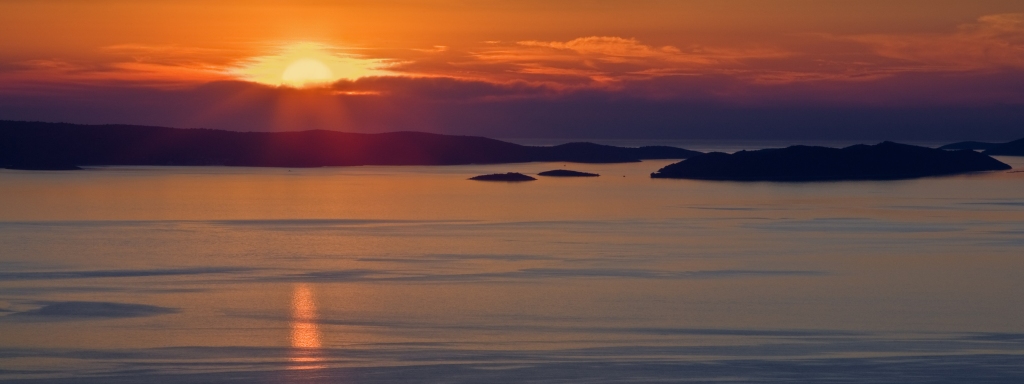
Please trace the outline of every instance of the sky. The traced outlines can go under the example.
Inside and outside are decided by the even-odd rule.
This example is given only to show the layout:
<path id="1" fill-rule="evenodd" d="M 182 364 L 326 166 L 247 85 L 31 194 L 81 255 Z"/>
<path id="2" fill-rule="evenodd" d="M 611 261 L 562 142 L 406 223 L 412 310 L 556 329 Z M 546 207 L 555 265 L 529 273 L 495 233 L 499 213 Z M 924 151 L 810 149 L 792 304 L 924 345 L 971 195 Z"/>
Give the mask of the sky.
<path id="1" fill-rule="evenodd" d="M 913 140 L 1009 140 L 1024 137 L 1024 2 L 1017 0 L 859 0 L 626 0 L 474 0 L 290 0 L 0 0 L 0 119 L 102 124 L 114 123 L 259 131 L 326 129 L 355 132 L 418 131 L 511 138 L 818 139 Z"/>

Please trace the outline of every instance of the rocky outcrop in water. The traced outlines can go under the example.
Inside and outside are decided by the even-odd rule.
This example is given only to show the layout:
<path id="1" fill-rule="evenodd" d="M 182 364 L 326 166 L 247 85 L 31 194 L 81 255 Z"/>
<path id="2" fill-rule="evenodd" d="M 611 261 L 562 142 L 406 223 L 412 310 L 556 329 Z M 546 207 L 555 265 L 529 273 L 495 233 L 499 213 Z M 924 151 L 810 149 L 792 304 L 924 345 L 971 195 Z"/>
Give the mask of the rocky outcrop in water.
<path id="1" fill-rule="evenodd" d="M 537 173 L 541 176 L 554 177 L 596 177 L 601 176 L 598 174 L 569 170 L 553 170 Z"/>
<path id="2" fill-rule="evenodd" d="M 537 179 L 530 176 L 519 173 L 508 172 L 510 173 L 498 174 L 492 174 L 476 176 L 469 179 L 471 180 L 482 181 L 491 181 L 514 182 L 532 181 Z"/>

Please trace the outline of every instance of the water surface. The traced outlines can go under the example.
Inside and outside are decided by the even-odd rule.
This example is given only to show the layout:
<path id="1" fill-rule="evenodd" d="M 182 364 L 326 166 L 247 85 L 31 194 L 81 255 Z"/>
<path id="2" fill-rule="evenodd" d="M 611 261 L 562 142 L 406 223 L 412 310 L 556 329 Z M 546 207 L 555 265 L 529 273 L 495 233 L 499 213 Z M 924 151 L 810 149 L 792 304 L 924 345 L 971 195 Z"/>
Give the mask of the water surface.
<path id="1" fill-rule="evenodd" d="M 534 382 L 1022 382 L 1024 377 L 1024 173 L 999 172 L 901 181 L 809 183 L 745 183 L 650 179 L 648 175 L 670 161 L 607 165 L 544 163 L 473 166 L 288 169 L 197 167 L 100 167 L 77 172 L 0 171 L 0 382 L 252 382 L 256 383 L 381 382 L 511 383 Z M 600 178 L 544 178 L 528 183 L 490 183 L 465 180 L 478 174 L 514 171 L 528 173 L 563 168 L 602 174 Z M 999 158 L 1024 170 L 1024 158 Z"/>

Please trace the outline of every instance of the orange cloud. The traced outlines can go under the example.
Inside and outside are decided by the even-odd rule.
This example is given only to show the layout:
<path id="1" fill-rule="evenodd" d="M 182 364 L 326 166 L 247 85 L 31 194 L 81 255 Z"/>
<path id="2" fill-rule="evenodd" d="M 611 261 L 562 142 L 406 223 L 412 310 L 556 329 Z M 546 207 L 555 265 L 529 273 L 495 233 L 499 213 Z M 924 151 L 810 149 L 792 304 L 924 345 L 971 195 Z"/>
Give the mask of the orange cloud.
<path id="1" fill-rule="evenodd" d="M 521 78 L 554 81 L 577 86 L 616 87 L 615 83 L 622 81 L 650 79 L 655 77 L 687 75 L 718 74 L 739 70 L 744 67 L 747 60 L 764 60 L 785 58 L 791 54 L 787 51 L 766 47 L 752 49 L 723 47 L 705 47 L 696 45 L 683 49 L 673 46 L 657 47 L 644 44 L 637 39 L 611 36 L 589 36 L 563 42 L 521 41 L 514 44 L 487 48 L 474 53 L 472 57 L 477 62 L 517 74 Z M 580 84 L 580 78 L 587 81 Z"/>
<path id="2" fill-rule="evenodd" d="M 798 84 L 810 94 L 815 88 L 829 94 L 853 93 L 863 83 L 874 83 L 897 76 L 938 73 L 965 76 L 978 73 L 1005 73 L 1024 70 L 1024 14 L 998 14 L 979 17 L 975 22 L 951 28 L 945 33 L 903 33 L 847 35 L 816 33 L 796 33 L 760 42 L 719 42 L 715 44 L 651 44 L 638 38 L 615 36 L 587 36 L 561 41 L 520 40 L 512 41 L 485 40 L 463 45 L 449 45 L 444 40 L 407 47 L 366 47 L 354 49 L 323 43 L 315 46 L 325 64 L 338 64 L 330 69 L 344 81 L 367 77 L 444 78 L 467 82 L 495 84 L 498 90 L 511 83 L 532 91 L 516 92 L 450 93 L 475 98 L 543 97 L 574 92 L 637 92 L 636 96 L 667 98 L 691 92 L 677 87 L 631 86 L 641 82 L 665 83 L 667 78 L 686 79 L 704 78 L 724 84 L 729 88 L 705 87 L 713 97 L 730 98 L 743 94 L 771 98 L 771 91 Z M 280 54 L 281 44 L 240 43 L 226 49 L 167 45 L 122 44 L 102 47 L 100 56 L 84 63 L 70 59 L 22 61 L 8 65 L 0 74 L 0 89 L 39 92 L 50 86 L 101 85 L 113 82 L 164 88 L 183 87 L 224 80 L 255 80 L 270 85 L 293 58 L 277 60 L 257 77 L 251 75 L 255 64 L 287 56 Z M 393 95 L 405 92 L 375 81 L 341 82 L 334 90 L 344 95 Z M 451 83 L 424 80 L 425 85 L 445 87 Z"/>
<path id="3" fill-rule="evenodd" d="M 518 42 L 519 46 L 540 47 L 574 51 L 580 54 L 589 55 L 598 55 L 607 59 L 619 57 L 624 58 L 647 58 L 678 54 L 680 53 L 679 49 L 671 46 L 656 48 L 641 44 L 635 39 L 629 39 L 618 37 L 593 36 L 579 38 L 566 42 L 552 42 L 524 41 Z"/>
<path id="4" fill-rule="evenodd" d="M 879 34 L 847 37 L 845 39 L 862 43 L 872 48 L 877 56 L 903 61 L 895 69 L 918 72 L 925 71 L 986 71 L 1008 69 L 1024 69 L 1024 14 L 1016 13 L 983 16 L 973 23 L 960 26 L 955 32 L 946 34 L 892 35 L 883 35 Z"/>
<path id="5" fill-rule="evenodd" d="M 1024 14 L 997 14 L 980 17 L 976 22 L 959 26 L 949 33 L 847 35 L 805 34 L 793 35 L 779 41 L 778 46 L 741 47 L 728 45 L 679 47 L 646 45 L 636 39 L 610 36 L 593 36 L 564 41 L 521 41 L 515 45 L 481 51 L 474 56 L 481 61 L 497 65 L 503 63 L 512 66 L 515 72 L 525 76 L 538 75 L 587 78 L 596 83 L 602 83 L 672 76 L 728 76 L 756 85 L 827 82 L 870 82 L 905 73 L 964 72 L 986 72 L 1024 69 Z"/>
<path id="6" fill-rule="evenodd" d="M 743 49 L 723 47 L 714 48 L 695 45 L 685 50 L 672 46 L 654 47 L 642 44 L 638 40 L 631 38 L 591 36 L 572 40 L 567 42 L 548 42 L 526 41 L 518 42 L 520 46 L 546 48 L 573 52 L 581 57 L 611 63 L 635 63 L 653 66 L 673 62 L 677 67 L 684 64 L 695 66 L 706 66 L 728 64 L 734 64 L 745 59 L 781 58 L 788 56 L 788 52 L 771 48 Z"/>
<path id="7" fill-rule="evenodd" d="M 5 92 L 43 92 L 71 87 L 108 86 L 118 84 L 129 84 L 143 87 L 167 89 L 190 87 L 198 84 L 231 79 L 230 75 L 223 72 L 220 67 L 197 63 L 182 65 L 130 61 L 107 63 L 81 63 L 59 60 L 31 60 L 18 63 L 16 69 L 0 72 L 0 91 Z"/>

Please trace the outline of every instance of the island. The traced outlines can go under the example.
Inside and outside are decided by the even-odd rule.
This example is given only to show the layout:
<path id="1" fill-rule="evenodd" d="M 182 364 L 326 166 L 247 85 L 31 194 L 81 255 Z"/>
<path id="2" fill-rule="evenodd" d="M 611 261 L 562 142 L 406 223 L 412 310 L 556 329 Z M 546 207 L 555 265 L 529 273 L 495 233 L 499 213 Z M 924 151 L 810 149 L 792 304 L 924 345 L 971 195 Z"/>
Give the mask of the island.
<path id="1" fill-rule="evenodd" d="M 15 162 L 4 164 L 1 168 L 16 170 L 41 171 L 56 171 L 79 170 L 84 169 L 70 163 L 40 161 L 36 162 L 30 161 L 28 162 Z"/>
<path id="2" fill-rule="evenodd" d="M 1012 169 L 1007 165 L 984 154 L 969 150 L 950 151 L 889 142 L 885 142 L 875 145 L 856 145 L 840 149 L 814 146 L 795 146 L 779 149 L 767 149 L 752 151 L 742 151 L 732 154 L 716 152 L 697 156 L 667 166 L 652 174 L 651 178 L 665 178 L 740 181 L 827 181 L 850 180 L 889 180 L 948 175 L 973 172 Z"/>
<path id="3" fill-rule="evenodd" d="M 1017 140 L 1005 143 L 995 143 L 971 141 L 967 141 L 944 145 L 939 149 L 952 150 L 968 149 L 971 150 L 982 150 L 984 154 L 994 156 L 1024 156 L 1024 139 Z"/>
<path id="4" fill-rule="evenodd" d="M 537 179 L 536 178 L 526 175 L 520 173 L 508 172 L 510 173 L 498 174 L 492 174 L 476 176 L 469 179 L 469 180 L 484 181 L 491 181 L 514 182 L 532 181 Z"/>
<path id="5" fill-rule="evenodd" d="M 537 174 L 541 176 L 554 177 L 596 177 L 600 176 L 599 174 L 583 172 L 576 171 L 570 170 L 551 170 L 549 171 L 541 172 Z"/>
<path id="6" fill-rule="evenodd" d="M 1017 140 L 1006 143 L 998 144 L 987 149 L 983 153 L 987 155 L 998 156 L 1024 156 L 1024 139 Z"/>
<path id="7" fill-rule="evenodd" d="M 59 123 L 0 121 L 0 168 L 39 169 L 73 169 L 69 167 L 132 165 L 183 166 L 311 167 L 375 165 L 451 165 L 538 162 L 612 163 L 633 162 L 650 159 L 684 159 L 701 153 L 675 147 L 653 146 L 634 148 L 619 147 L 589 143 L 571 143 L 553 146 L 527 146 L 483 137 L 448 135 L 419 132 L 397 132 L 369 134 L 321 130 L 278 132 L 248 132 L 121 125 L 83 125 Z"/>
<path id="8" fill-rule="evenodd" d="M 982 150 L 984 154 L 992 156 L 1024 156 L 1024 139 L 1020 139 L 1014 141 L 1003 143 L 995 143 L 971 141 L 967 141 L 950 144 L 940 147 L 940 149 L 953 150 L 961 149 Z"/>
<path id="9" fill-rule="evenodd" d="M 939 147 L 939 149 L 948 150 L 986 150 L 999 145 L 998 143 L 994 143 L 974 141 L 964 141 L 946 145 Z"/>

